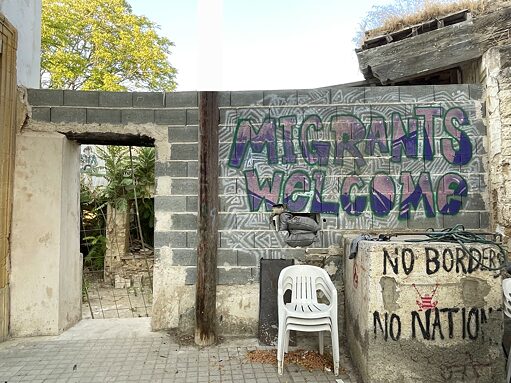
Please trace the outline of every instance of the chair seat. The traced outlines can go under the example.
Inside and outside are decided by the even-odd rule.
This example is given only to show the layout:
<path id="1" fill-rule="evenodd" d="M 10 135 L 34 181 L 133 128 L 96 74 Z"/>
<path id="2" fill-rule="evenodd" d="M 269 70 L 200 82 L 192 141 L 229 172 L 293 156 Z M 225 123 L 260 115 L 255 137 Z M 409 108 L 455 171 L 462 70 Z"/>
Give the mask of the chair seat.
<path id="1" fill-rule="evenodd" d="M 295 303 L 286 303 L 285 307 L 288 316 L 291 316 L 299 318 L 311 318 L 330 317 L 330 306 L 325 304 L 310 302 L 305 302 Z"/>

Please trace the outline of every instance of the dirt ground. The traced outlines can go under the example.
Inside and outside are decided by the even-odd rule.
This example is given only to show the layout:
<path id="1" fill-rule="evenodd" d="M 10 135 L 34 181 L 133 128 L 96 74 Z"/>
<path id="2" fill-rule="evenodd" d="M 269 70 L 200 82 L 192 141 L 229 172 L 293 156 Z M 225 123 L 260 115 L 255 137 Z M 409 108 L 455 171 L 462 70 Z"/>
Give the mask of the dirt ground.
<path id="1" fill-rule="evenodd" d="M 90 282 L 83 288 L 82 307 L 82 319 L 128 318 L 150 317 L 152 305 L 152 292 L 150 288 L 146 286 L 138 287 L 116 288 L 112 286 L 105 285 L 100 282 Z"/>

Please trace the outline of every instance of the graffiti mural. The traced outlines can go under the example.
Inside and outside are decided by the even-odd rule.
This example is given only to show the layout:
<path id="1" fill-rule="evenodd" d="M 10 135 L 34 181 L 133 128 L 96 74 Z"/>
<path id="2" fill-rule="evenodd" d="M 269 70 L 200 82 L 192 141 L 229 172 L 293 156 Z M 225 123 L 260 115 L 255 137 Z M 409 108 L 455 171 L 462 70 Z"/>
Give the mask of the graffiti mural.
<path id="1" fill-rule="evenodd" d="M 380 112 L 340 113 L 336 110 L 307 115 L 293 114 L 280 117 L 256 116 L 237 117 L 235 129 L 231 131 L 226 163 L 233 175 L 242 175 L 239 190 L 246 195 L 249 212 L 270 211 L 273 204 L 286 203 L 290 210 L 356 217 L 368 213 L 375 217 L 388 217 L 393 211 L 399 220 L 409 220 L 418 211 L 427 218 L 456 215 L 462 210 L 469 193 L 470 165 L 474 159 L 476 143 L 470 133 L 474 131 L 466 111 L 460 107 L 444 108 L 437 106 L 413 107 L 409 114 L 388 107 L 385 114 Z"/>

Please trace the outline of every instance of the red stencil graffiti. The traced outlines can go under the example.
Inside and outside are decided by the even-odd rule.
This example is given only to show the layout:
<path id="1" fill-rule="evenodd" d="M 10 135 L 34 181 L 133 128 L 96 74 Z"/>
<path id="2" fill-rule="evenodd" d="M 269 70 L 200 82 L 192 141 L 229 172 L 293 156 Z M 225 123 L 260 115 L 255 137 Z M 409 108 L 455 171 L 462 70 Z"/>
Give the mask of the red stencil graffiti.
<path id="1" fill-rule="evenodd" d="M 417 288 L 415 284 L 411 284 L 415 289 L 420 299 L 415 301 L 419 307 L 419 311 L 424 311 L 429 309 L 433 309 L 437 306 L 438 302 L 439 301 L 433 301 L 433 298 L 435 294 L 438 287 L 438 282 L 431 293 L 432 294 L 426 294 L 422 295 Z"/>

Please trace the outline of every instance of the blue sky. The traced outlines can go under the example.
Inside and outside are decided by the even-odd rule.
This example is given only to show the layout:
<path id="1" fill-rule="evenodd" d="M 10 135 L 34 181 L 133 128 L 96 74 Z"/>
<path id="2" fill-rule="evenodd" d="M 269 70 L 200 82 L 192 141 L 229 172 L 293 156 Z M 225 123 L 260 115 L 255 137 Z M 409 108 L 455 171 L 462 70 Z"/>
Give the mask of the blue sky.
<path id="1" fill-rule="evenodd" d="M 193 90 L 233 90 L 311 88 L 339 84 L 361 80 L 352 40 L 357 30 L 359 22 L 373 5 L 387 3 L 391 0 L 190 0 L 128 0 L 136 14 L 143 14 L 161 26 L 161 34 L 167 36 L 175 45 L 169 60 L 178 71 L 178 91 Z"/>

